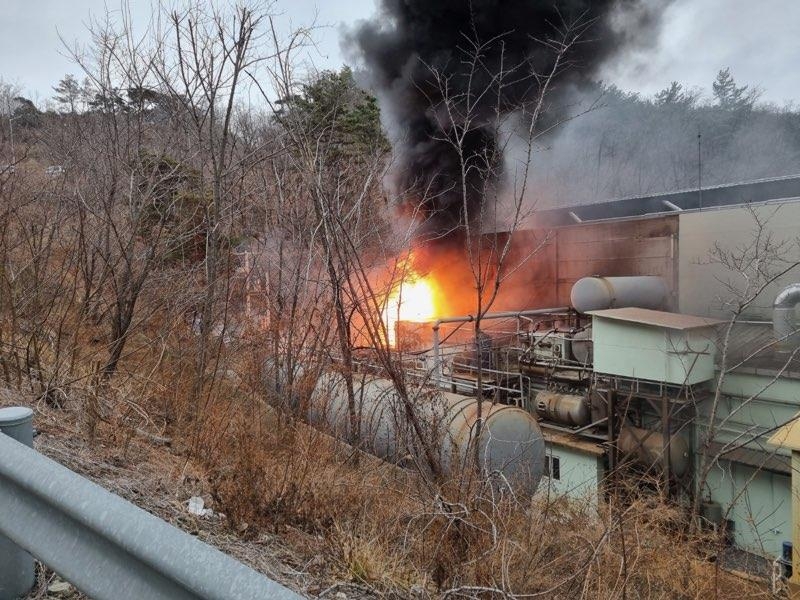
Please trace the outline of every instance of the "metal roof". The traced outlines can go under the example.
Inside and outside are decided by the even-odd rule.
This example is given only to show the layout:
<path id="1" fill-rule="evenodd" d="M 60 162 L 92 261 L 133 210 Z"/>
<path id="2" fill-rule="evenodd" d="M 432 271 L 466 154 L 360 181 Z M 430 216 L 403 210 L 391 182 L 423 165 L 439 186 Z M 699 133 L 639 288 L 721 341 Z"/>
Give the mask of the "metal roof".
<path id="1" fill-rule="evenodd" d="M 546 442 L 550 444 L 565 447 L 595 456 L 604 456 L 605 450 L 602 445 L 584 440 L 577 435 L 571 433 L 556 431 L 548 428 L 546 424 L 541 423 L 542 432 Z"/>
<path id="2" fill-rule="evenodd" d="M 677 330 L 685 330 L 715 326 L 726 322 L 720 320 L 704 317 L 654 310 L 630 307 L 623 308 L 589 311 L 588 314 L 597 317 L 624 321 Z"/>
<path id="3" fill-rule="evenodd" d="M 647 216 L 659 214 L 677 214 L 683 211 L 702 210 L 745 204 L 778 201 L 797 201 L 800 197 L 800 174 L 718 185 L 694 189 L 595 202 L 536 211 L 532 218 L 534 227 L 558 227 L 593 221 Z"/>

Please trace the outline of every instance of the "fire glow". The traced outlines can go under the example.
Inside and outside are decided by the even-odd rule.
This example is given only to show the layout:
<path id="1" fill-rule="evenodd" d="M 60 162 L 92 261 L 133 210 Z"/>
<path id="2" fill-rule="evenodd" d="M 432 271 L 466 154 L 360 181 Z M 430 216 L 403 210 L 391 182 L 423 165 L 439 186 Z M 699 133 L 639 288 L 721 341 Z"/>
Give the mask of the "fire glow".
<path id="1" fill-rule="evenodd" d="M 431 281 L 410 271 L 388 296 L 383 316 L 387 331 L 387 342 L 393 347 L 397 345 L 398 326 L 399 322 L 427 322 L 436 319 L 436 308 L 434 287 Z"/>

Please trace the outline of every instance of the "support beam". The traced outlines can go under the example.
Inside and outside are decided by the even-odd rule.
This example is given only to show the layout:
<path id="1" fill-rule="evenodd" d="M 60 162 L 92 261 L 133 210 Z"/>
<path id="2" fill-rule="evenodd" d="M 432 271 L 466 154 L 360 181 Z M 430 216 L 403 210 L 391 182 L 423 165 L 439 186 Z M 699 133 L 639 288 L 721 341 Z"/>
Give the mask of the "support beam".
<path id="1" fill-rule="evenodd" d="M 5 536 L 0 533 L 0 600 L 9 600 L 26 595 L 33 587 L 35 583 L 35 565 L 34 558 L 21 547 Z M 30 408 L 16 407 L 0 408 L 0 437 L 7 436 L 29 447 L 33 446 L 33 428 L 32 424 L 33 412 Z M 0 512 L 4 508 L 0 504 Z"/>

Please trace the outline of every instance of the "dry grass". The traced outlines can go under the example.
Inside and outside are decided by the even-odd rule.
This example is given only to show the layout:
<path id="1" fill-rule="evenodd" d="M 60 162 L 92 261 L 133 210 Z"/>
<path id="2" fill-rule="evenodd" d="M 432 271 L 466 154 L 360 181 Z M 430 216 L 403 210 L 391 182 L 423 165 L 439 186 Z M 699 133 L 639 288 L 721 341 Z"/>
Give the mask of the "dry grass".
<path id="1" fill-rule="evenodd" d="M 539 497 L 530 502 L 494 496 L 491 487 L 447 482 L 434 487 L 410 473 L 363 454 L 267 406 L 259 386 L 260 340 L 222 349 L 217 374 L 194 398 L 194 339 L 175 326 L 166 337 L 157 330 L 143 330 L 131 340 L 131 352 L 122 363 L 120 375 L 106 383 L 93 378 L 90 364 L 77 363 L 78 382 L 65 389 L 64 401 L 55 406 L 42 396 L 25 400 L 37 409 L 37 426 L 44 432 L 36 444 L 46 454 L 176 525 L 192 531 L 258 569 L 312 595 L 328 598 L 342 591 L 349 597 L 410 598 L 687 598 L 759 598 L 769 596 L 766 586 L 720 571 L 710 559 L 716 540 L 686 537 L 685 514 L 650 495 L 637 493 L 596 503 Z M 227 518 L 208 522 L 188 516 L 183 503 L 192 495 L 202 495 Z"/>
<path id="2" fill-rule="evenodd" d="M 160 445 L 125 428 L 124 421 L 100 423 L 91 442 L 80 428 L 77 402 L 60 409 L 37 403 L 38 447 L 49 456 L 171 522 L 192 531 L 257 568 L 309 592 L 329 596 L 342 589 L 349 597 L 429 598 L 756 598 L 768 596 L 765 587 L 720 571 L 706 558 L 714 540 L 688 539 L 683 535 L 684 514 L 645 495 L 616 505 L 538 498 L 524 505 L 507 499 L 491 500 L 490 489 L 473 489 L 466 498 L 457 486 L 443 486 L 438 497 L 412 474 L 355 451 L 312 428 L 281 418 L 255 400 L 239 397 L 241 412 L 230 415 L 225 435 L 206 446 L 210 452 L 188 459 L 185 444 Z M 226 520 L 199 520 L 187 514 L 183 504 L 190 495 L 204 495 L 215 509 L 228 515 Z M 217 430 L 219 420 L 209 419 L 203 436 Z M 219 404 L 228 413 L 229 405 Z"/>
<path id="3" fill-rule="evenodd" d="M 331 583 L 348 583 L 377 597 L 418 598 L 756 598 L 768 595 L 766 587 L 718 570 L 709 559 L 717 542 L 714 538 L 687 538 L 685 513 L 646 494 L 626 494 L 626 501 L 579 502 L 558 498 L 539 498 L 523 503 L 507 498 L 496 499 L 490 488 L 445 485 L 433 490 L 412 474 L 362 454 L 305 425 L 278 418 L 273 411 L 257 404 L 244 410 L 209 465 L 216 498 L 225 507 L 235 526 L 247 536 L 266 529 L 282 536 L 309 558 L 317 575 Z"/>

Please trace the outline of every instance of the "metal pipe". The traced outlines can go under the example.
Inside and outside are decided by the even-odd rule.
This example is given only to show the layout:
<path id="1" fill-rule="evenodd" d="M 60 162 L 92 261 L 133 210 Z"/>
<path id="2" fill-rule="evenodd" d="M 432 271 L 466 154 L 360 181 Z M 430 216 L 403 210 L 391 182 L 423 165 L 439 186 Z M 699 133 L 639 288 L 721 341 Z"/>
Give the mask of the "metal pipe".
<path id="1" fill-rule="evenodd" d="M 778 342 L 778 346 L 779 350 L 785 350 L 789 348 L 798 331 L 795 320 L 795 308 L 800 302 L 800 283 L 793 283 L 781 290 L 776 297 L 773 303 L 773 327 L 775 338 Z"/>
<path id="2" fill-rule="evenodd" d="M 433 338 L 434 364 L 434 375 L 437 385 L 443 380 L 443 372 L 441 356 L 440 339 L 439 329 L 442 324 L 455 323 L 468 323 L 477 320 L 474 315 L 446 317 L 438 319 L 432 324 Z M 554 308 L 535 309 L 519 311 L 509 311 L 493 313 L 487 313 L 481 317 L 481 320 L 489 320 L 513 318 L 521 318 L 531 316 L 560 313 L 569 311 L 569 307 L 558 307 Z"/>
<path id="3" fill-rule="evenodd" d="M 0 533 L 0 581 L 0 600 L 10 600 L 27 594 L 32 588 L 35 582 L 35 569 L 34 558 L 28 552 Z M 30 408 L 21 407 L 0 408 L 0 434 L 7 436 L 32 449 L 33 435 L 33 428 L 32 424 L 33 412 Z M 0 512 L 6 507 L 0 506 Z"/>
<path id="4" fill-rule="evenodd" d="M 534 309 L 518 311 L 509 311 L 493 313 L 487 313 L 482 316 L 480 320 L 506 319 L 509 318 L 519 318 L 528 316 L 545 315 L 550 314 L 565 313 L 569 311 L 569 307 L 557 307 L 553 308 Z M 477 318 L 473 315 L 447 317 L 439 319 L 434 322 L 434 327 L 447 323 L 472 322 Z"/>
<path id="5" fill-rule="evenodd" d="M 671 210 L 679 212 L 682 212 L 683 209 L 679 206 L 673 203 L 668 200 L 662 200 L 663 205 Z"/>
<path id="6" fill-rule="evenodd" d="M 438 322 L 433 327 L 433 342 L 434 364 L 434 377 L 435 383 L 438 387 L 443 379 L 443 372 L 440 351 L 440 342 L 439 327 Z"/>

